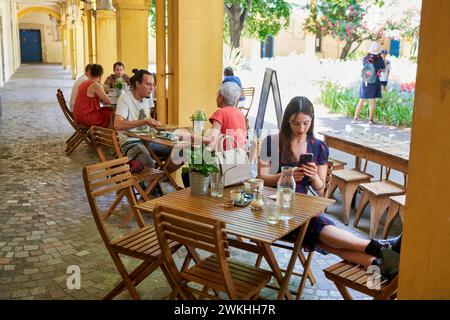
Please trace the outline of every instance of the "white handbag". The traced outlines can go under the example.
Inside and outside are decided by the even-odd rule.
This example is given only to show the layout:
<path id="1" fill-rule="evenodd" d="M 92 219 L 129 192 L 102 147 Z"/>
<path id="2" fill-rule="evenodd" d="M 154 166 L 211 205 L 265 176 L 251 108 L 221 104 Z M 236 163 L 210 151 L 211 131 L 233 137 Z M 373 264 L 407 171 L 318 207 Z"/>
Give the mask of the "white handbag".
<path id="1" fill-rule="evenodd" d="M 223 146 L 225 141 L 229 140 L 238 145 L 237 141 L 232 137 L 223 135 L 217 145 L 217 149 L 220 144 L 221 151 L 216 152 L 216 156 L 218 163 L 217 165 L 223 176 L 224 180 L 224 186 L 227 186 L 241 183 L 253 177 L 252 175 L 251 164 L 246 152 L 244 149 L 238 147 L 233 149 L 224 150 Z"/>

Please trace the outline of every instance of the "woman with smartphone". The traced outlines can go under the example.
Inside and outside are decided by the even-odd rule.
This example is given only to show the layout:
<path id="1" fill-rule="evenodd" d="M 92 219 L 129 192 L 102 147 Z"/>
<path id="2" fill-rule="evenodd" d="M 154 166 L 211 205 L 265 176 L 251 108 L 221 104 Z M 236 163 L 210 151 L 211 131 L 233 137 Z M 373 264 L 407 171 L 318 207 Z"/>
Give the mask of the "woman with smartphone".
<path id="1" fill-rule="evenodd" d="M 324 142 L 314 137 L 314 106 L 306 97 L 294 97 L 287 106 L 284 112 L 280 131 L 278 135 L 269 136 L 262 142 L 260 158 L 261 171 L 258 177 L 264 180 L 265 185 L 272 187 L 276 185 L 281 173 L 281 166 L 293 166 L 297 192 L 306 194 L 310 186 L 316 194 L 322 195 L 325 184 L 329 151 Z M 393 239 L 383 240 L 369 240 L 360 238 L 345 230 L 338 228 L 331 220 L 317 213 L 310 221 L 302 246 L 308 251 L 317 251 L 323 254 L 331 253 L 339 256 L 347 261 L 365 266 L 376 265 L 380 266 L 383 275 L 390 278 L 397 272 L 401 240 L 401 236 Z M 295 230 L 287 236 L 287 240 L 294 240 L 299 231 Z"/>

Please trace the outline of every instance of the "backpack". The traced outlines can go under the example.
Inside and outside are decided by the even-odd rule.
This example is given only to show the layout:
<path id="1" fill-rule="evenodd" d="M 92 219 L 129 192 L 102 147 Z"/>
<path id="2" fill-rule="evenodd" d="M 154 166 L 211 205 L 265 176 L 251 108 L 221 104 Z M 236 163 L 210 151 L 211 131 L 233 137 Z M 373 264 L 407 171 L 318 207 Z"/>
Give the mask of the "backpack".
<path id="1" fill-rule="evenodd" d="M 373 59 L 368 59 L 364 65 L 362 70 L 361 73 L 361 80 L 365 83 L 366 87 L 368 84 L 372 84 L 376 82 L 377 75 Z"/>

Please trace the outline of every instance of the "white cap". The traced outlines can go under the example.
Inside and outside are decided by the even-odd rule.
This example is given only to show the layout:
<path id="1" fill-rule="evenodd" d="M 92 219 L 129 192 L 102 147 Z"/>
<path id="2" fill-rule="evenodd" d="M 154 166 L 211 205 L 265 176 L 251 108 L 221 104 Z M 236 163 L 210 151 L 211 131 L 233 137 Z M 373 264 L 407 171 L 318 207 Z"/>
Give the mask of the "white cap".
<path id="1" fill-rule="evenodd" d="M 368 52 L 370 54 L 375 54 L 375 55 L 380 53 L 381 51 L 379 46 L 377 42 L 372 42 L 369 47 Z"/>

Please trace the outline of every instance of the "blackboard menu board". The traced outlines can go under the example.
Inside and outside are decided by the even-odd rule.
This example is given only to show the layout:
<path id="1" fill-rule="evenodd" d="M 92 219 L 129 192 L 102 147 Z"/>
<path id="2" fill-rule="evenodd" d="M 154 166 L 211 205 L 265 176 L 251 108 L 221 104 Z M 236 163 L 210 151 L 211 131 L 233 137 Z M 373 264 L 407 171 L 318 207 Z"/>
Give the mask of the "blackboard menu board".
<path id="1" fill-rule="evenodd" d="M 260 97 L 257 115 L 255 123 L 255 131 L 258 137 L 260 137 L 261 130 L 264 124 L 264 120 L 267 104 L 270 90 L 272 89 L 272 93 L 274 102 L 278 126 L 279 130 L 280 129 L 282 117 L 282 106 L 281 99 L 277 77 L 275 69 L 266 68 Z"/>

